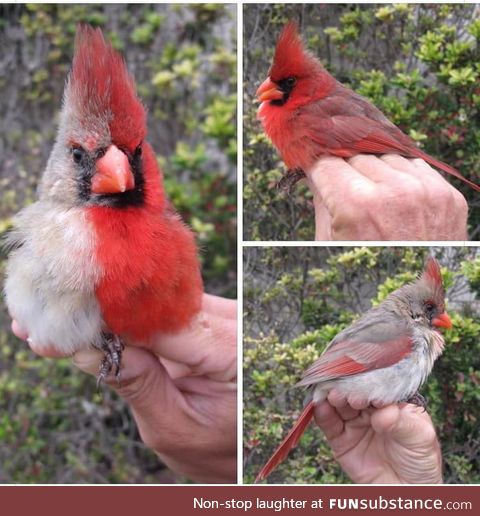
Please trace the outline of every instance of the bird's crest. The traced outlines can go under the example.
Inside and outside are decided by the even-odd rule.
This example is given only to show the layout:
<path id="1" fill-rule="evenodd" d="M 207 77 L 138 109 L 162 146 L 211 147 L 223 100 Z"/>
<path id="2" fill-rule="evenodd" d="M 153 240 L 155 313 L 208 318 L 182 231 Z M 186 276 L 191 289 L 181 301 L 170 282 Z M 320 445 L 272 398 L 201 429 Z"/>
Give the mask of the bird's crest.
<path id="1" fill-rule="evenodd" d="M 319 61 L 305 49 L 304 44 L 298 32 L 298 26 L 296 22 L 290 21 L 283 29 L 278 39 L 272 64 L 269 73 L 270 78 L 275 82 L 290 76 L 300 77 L 309 75 L 318 70 L 323 68 Z"/>
<path id="2" fill-rule="evenodd" d="M 441 273 L 440 267 L 438 262 L 434 257 L 429 257 L 425 264 L 424 270 L 421 277 L 428 283 L 435 288 L 443 288 L 442 278 Z"/>
<path id="3" fill-rule="evenodd" d="M 72 67 L 65 93 L 65 100 L 72 103 L 76 114 L 80 119 L 81 123 L 88 124 L 89 118 L 101 118 L 107 120 L 112 139 L 116 144 L 128 147 L 133 143 L 137 144 L 145 137 L 145 109 L 137 96 L 134 80 L 129 74 L 125 62 L 119 53 L 115 51 L 110 43 L 105 40 L 101 30 L 87 25 L 79 25 L 75 40 L 75 50 Z"/>

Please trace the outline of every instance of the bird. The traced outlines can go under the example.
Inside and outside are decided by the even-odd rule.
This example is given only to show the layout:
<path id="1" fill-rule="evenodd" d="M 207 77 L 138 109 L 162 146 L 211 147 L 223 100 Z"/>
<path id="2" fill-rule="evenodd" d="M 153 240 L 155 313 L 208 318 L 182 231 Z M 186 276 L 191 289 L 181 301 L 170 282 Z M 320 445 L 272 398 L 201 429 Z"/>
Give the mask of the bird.
<path id="1" fill-rule="evenodd" d="M 420 158 L 437 168 L 460 179 L 475 190 L 480 192 L 480 187 L 466 178 L 454 168 L 432 157 L 417 147 L 416 143 L 396 126 L 377 108 L 368 100 L 340 83 L 326 70 L 318 59 L 306 50 L 295 21 L 289 21 L 284 27 L 278 39 L 268 76 L 255 92 L 260 104 L 257 115 L 267 135 L 279 152 L 288 169 L 287 173 L 279 182 L 280 187 L 289 190 L 299 181 L 321 156 L 328 155 L 343 158 L 349 158 L 362 153 L 377 155 L 395 153 L 408 158 Z"/>
<path id="2" fill-rule="evenodd" d="M 15 217 L 5 242 L 9 252 L 4 290 L 9 313 L 28 334 L 37 349 L 53 349 L 67 355 L 92 346 L 103 352 L 97 383 L 101 383 L 113 371 L 119 381 L 123 346 L 133 344 L 148 348 L 158 334 L 176 332 L 188 326 L 200 311 L 203 288 L 195 237 L 173 208 L 164 191 L 162 174 L 151 146 L 147 141 L 146 110 L 136 93 L 135 83 L 122 57 L 104 37 L 101 29 L 82 24 L 77 27 L 73 60 L 65 87 L 56 139 L 41 179 L 36 202 L 22 209 Z"/>
<path id="3" fill-rule="evenodd" d="M 385 405 L 404 402 L 426 407 L 426 400 L 417 392 L 429 375 L 437 358 L 442 354 L 445 343 L 441 330 L 452 328 L 452 322 L 445 309 L 445 295 L 439 262 L 430 256 L 426 261 L 423 272 L 415 281 L 404 285 L 386 297 L 383 302 L 372 308 L 351 325 L 337 334 L 317 360 L 306 370 L 297 386 L 307 389 L 306 404 L 298 420 L 256 477 L 256 482 L 262 481 L 284 460 L 296 445 L 313 417 L 315 406 L 326 400 L 330 390 L 334 389 L 341 395 L 346 397 L 353 396 L 373 405 Z"/>

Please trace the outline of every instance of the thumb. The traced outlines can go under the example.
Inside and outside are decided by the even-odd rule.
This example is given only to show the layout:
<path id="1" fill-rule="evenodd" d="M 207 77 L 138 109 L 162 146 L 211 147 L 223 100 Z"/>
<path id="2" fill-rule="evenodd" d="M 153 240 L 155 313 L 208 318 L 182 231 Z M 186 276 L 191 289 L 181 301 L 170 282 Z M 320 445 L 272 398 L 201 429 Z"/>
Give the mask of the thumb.
<path id="1" fill-rule="evenodd" d="M 319 161 L 314 168 L 306 173 L 307 177 L 307 183 L 313 195 L 313 202 L 315 213 L 315 240 L 320 241 L 327 241 L 332 240 L 332 217 L 322 194 L 322 184 L 320 180 L 321 177 L 324 173 L 323 169 L 325 168 L 322 161 Z M 326 193 L 329 189 L 324 189 Z"/>
<path id="2" fill-rule="evenodd" d="M 436 448 L 438 445 L 438 441 L 433 423 L 428 413 L 419 407 L 411 404 L 396 404 L 387 406 L 375 410 L 371 417 L 371 425 L 376 432 L 390 438 L 402 446 L 412 450 Z"/>
<path id="3" fill-rule="evenodd" d="M 315 241 L 328 241 L 332 240 L 332 218 L 323 199 L 316 189 L 312 187 L 313 195 L 313 199 L 315 214 Z"/>
<path id="4" fill-rule="evenodd" d="M 146 350 L 132 347 L 126 347 L 122 355 L 122 363 L 120 382 L 110 376 L 106 381 L 131 407 L 143 441 L 148 446 L 160 452 L 169 446 L 169 439 L 163 436 L 171 436 L 175 428 L 182 428 L 188 411 L 185 406 L 185 400 L 169 376 L 164 367 L 156 357 Z M 76 353 L 73 358 L 73 364 L 86 373 L 97 376 L 102 358 L 102 353 L 96 350 L 85 350 Z"/>
<path id="5" fill-rule="evenodd" d="M 384 442 L 389 443 L 385 449 L 400 476 L 404 478 L 408 483 L 442 483 L 442 459 L 440 447 L 433 424 L 429 415 L 420 408 L 410 404 L 404 405 L 391 405 L 375 411 L 371 417 L 371 424 L 375 431 L 383 435 Z"/>

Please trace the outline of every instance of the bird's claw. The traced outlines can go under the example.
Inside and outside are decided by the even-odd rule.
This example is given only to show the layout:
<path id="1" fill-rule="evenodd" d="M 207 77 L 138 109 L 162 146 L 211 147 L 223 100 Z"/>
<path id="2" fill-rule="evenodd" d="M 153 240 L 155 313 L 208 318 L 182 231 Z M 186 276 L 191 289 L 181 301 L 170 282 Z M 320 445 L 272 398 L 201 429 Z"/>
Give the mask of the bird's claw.
<path id="1" fill-rule="evenodd" d="M 124 345 L 118 336 L 110 334 L 105 334 L 99 349 L 104 353 L 104 357 L 101 363 L 97 380 L 97 390 L 101 384 L 108 376 L 114 368 L 114 374 L 118 384 L 120 384 L 120 371 L 122 355 Z"/>
<path id="2" fill-rule="evenodd" d="M 286 172 L 277 184 L 277 188 L 285 192 L 287 192 L 290 196 L 296 184 L 302 179 L 306 177 L 306 176 L 303 170 L 299 168 L 291 169 Z"/>
<path id="3" fill-rule="evenodd" d="M 404 401 L 406 402 L 423 408 L 424 413 L 425 412 L 427 407 L 427 402 L 426 398 L 419 393 L 418 392 L 413 395 Z"/>

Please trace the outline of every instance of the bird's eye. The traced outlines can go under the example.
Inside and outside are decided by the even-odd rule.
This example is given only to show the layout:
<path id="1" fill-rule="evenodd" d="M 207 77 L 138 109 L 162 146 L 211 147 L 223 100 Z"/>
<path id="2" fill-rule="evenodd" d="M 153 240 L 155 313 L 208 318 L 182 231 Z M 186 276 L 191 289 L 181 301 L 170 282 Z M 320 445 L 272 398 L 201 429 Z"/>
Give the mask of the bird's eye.
<path id="1" fill-rule="evenodd" d="M 292 76 L 285 79 L 285 83 L 290 87 L 292 87 L 296 82 L 296 78 Z"/>
<path id="2" fill-rule="evenodd" d="M 431 314 L 434 310 L 435 309 L 435 305 L 433 303 L 429 302 L 425 303 L 425 310 L 427 314 Z"/>
<path id="3" fill-rule="evenodd" d="M 74 147 L 72 150 L 72 156 L 75 163 L 80 164 L 82 161 L 85 154 L 85 152 L 82 148 L 78 147 Z"/>

